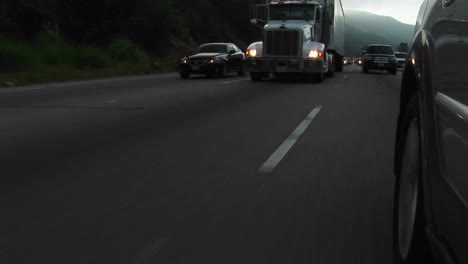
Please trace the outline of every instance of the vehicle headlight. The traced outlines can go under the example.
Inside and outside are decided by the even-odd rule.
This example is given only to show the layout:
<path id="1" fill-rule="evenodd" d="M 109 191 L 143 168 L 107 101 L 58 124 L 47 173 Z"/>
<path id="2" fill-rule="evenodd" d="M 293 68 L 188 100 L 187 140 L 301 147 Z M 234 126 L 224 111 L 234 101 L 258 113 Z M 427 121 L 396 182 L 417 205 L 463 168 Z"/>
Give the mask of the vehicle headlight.
<path id="1" fill-rule="evenodd" d="M 246 51 L 246 55 L 251 57 L 255 57 L 259 54 L 258 53 L 257 49 L 249 49 Z"/>
<path id="2" fill-rule="evenodd" d="M 373 59 L 373 57 L 371 56 L 366 56 L 365 55 L 364 60 L 368 61 L 372 61 Z"/>
<path id="3" fill-rule="evenodd" d="M 396 62 L 397 61 L 396 57 L 390 57 L 390 61 L 392 62 Z"/>
<path id="4" fill-rule="evenodd" d="M 308 57 L 311 58 L 319 58 L 323 57 L 323 52 L 318 50 L 310 50 L 308 54 Z"/>
<path id="5" fill-rule="evenodd" d="M 181 59 L 181 63 L 183 64 L 187 64 L 188 62 L 189 61 L 185 58 L 183 59 Z"/>

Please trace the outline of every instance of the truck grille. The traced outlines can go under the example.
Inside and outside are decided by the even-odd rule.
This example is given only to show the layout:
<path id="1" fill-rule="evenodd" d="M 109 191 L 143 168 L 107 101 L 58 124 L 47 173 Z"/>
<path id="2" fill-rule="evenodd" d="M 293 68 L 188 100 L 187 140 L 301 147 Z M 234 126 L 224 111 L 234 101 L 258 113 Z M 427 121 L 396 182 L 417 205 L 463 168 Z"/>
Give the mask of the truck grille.
<path id="1" fill-rule="evenodd" d="M 389 58 L 387 57 L 374 57 L 374 62 L 379 63 L 387 63 L 389 62 Z"/>
<path id="2" fill-rule="evenodd" d="M 266 31 L 266 55 L 281 56 L 300 56 L 299 51 L 299 31 L 276 30 L 274 31 Z"/>

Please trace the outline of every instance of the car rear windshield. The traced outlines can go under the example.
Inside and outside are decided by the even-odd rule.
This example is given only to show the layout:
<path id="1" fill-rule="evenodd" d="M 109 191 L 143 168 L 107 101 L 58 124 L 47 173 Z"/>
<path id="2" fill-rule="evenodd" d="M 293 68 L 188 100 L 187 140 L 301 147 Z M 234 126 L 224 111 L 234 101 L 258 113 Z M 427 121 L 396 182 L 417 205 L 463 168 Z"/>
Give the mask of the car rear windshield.
<path id="1" fill-rule="evenodd" d="M 201 53 L 226 53 L 227 51 L 227 45 L 221 44 L 211 44 L 207 45 L 203 45 L 198 48 L 195 52 L 196 54 Z"/>
<path id="2" fill-rule="evenodd" d="M 394 53 L 392 48 L 388 46 L 370 46 L 369 48 L 368 46 L 367 53 L 370 54 L 384 54 L 393 55 Z"/>

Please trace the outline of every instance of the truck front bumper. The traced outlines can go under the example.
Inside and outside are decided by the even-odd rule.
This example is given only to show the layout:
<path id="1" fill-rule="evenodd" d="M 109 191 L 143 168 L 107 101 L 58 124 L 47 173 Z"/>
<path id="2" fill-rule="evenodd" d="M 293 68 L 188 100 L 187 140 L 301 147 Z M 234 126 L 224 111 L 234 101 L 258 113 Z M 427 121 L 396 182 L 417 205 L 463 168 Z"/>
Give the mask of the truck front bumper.
<path id="1" fill-rule="evenodd" d="M 246 70 L 251 72 L 274 73 L 325 73 L 327 69 L 324 59 L 299 59 L 277 58 L 270 58 L 260 57 L 254 58 L 248 57 L 250 58 L 246 58 Z"/>

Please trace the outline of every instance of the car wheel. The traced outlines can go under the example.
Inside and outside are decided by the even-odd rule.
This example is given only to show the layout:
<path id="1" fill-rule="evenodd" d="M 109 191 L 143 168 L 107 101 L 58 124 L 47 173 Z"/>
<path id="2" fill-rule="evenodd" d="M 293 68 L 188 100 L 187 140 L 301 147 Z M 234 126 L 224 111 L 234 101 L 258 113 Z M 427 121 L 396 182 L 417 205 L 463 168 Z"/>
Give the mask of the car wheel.
<path id="1" fill-rule="evenodd" d="M 245 65 L 246 64 L 242 63 L 240 69 L 238 73 L 238 76 L 245 76 Z"/>
<path id="2" fill-rule="evenodd" d="M 393 75 L 396 75 L 397 73 L 397 69 L 396 68 L 391 70 L 390 69 L 390 73 Z"/>
<path id="3" fill-rule="evenodd" d="M 180 77 L 183 79 L 188 79 L 190 76 L 190 72 L 186 71 L 181 71 L 180 73 Z"/>
<path id="4" fill-rule="evenodd" d="M 421 154 L 418 106 L 417 96 L 414 96 L 411 101 L 403 117 L 402 127 L 405 134 L 403 138 L 401 162 L 399 162 L 400 168 L 397 173 L 394 189 L 393 230 L 393 242 L 394 264 L 400 264 L 424 263 L 426 264 L 433 263 L 430 256 L 430 251 L 425 232 L 426 223 L 425 222 L 423 196 L 421 180 Z"/>
<path id="5" fill-rule="evenodd" d="M 362 72 L 364 73 L 368 73 L 368 68 L 364 66 L 363 65 Z"/>
<path id="6" fill-rule="evenodd" d="M 219 67 L 218 72 L 218 77 L 222 78 L 226 78 L 228 74 L 228 68 L 226 64 L 223 64 L 223 65 Z"/>
<path id="7" fill-rule="evenodd" d="M 264 75 L 264 73 L 256 72 L 250 72 L 250 77 L 252 81 L 261 81 Z"/>

